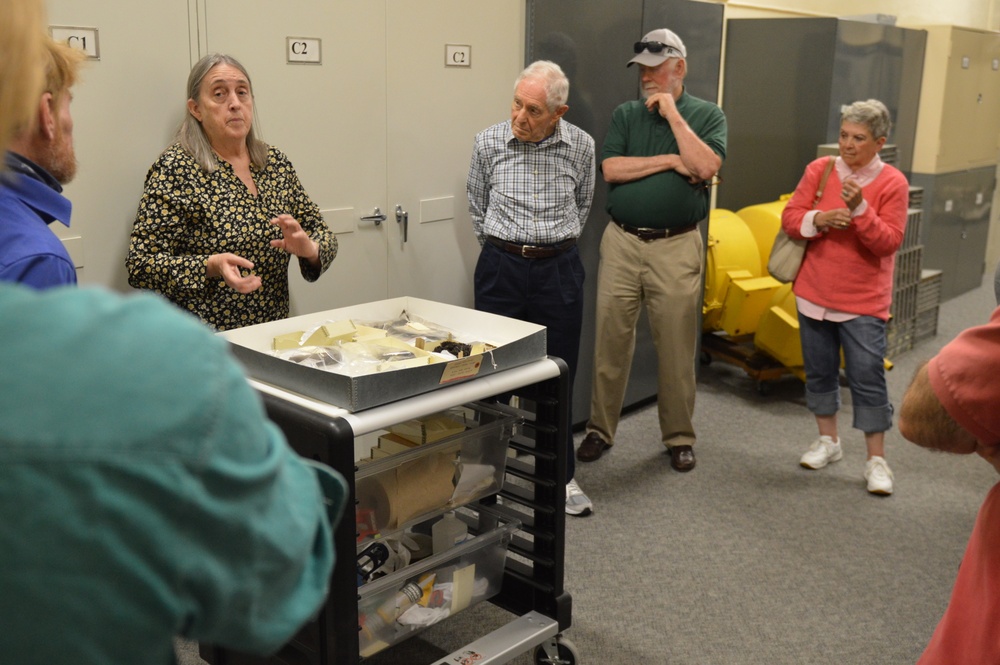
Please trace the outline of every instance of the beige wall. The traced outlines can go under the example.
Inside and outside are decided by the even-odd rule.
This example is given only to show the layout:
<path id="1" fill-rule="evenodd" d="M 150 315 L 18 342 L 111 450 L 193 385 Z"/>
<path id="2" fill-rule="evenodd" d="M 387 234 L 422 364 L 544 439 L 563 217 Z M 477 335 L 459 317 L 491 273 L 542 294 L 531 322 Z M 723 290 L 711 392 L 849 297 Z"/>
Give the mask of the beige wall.
<path id="1" fill-rule="evenodd" d="M 763 0 L 759 2 L 740 0 L 718 3 L 727 5 L 726 18 L 755 18 L 778 15 L 811 15 L 844 17 L 877 14 L 895 15 L 899 26 L 908 26 L 928 24 L 945 24 L 993 30 L 1000 29 L 1000 0 L 963 0 L 948 2 L 941 0 Z"/>

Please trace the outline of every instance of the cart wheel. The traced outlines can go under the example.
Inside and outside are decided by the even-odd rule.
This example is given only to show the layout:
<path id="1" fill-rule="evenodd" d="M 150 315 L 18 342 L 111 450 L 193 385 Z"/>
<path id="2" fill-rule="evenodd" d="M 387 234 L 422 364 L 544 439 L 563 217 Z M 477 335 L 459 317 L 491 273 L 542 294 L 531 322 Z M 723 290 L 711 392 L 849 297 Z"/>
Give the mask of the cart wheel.
<path id="1" fill-rule="evenodd" d="M 702 351 L 700 357 L 700 364 L 704 366 L 710 365 L 712 361 L 712 357 L 710 353 L 706 351 Z"/>
<path id="2" fill-rule="evenodd" d="M 536 665 L 576 665 L 579 660 L 579 654 L 574 644 L 563 636 L 558 636 L 553 640 L 555 643 L 554 654 L 550 654 L 547 649 L 552 649 L 552 641 L 536 647 L 535 652 L 535 661 Z"/>

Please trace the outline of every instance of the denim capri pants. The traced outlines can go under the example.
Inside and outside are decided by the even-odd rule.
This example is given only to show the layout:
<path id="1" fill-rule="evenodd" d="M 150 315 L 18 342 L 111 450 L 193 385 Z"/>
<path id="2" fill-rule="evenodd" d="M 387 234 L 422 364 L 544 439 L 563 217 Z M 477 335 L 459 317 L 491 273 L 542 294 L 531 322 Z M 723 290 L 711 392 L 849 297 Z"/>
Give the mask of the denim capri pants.
<path id="1" fill-rule="evenodd" d="M 889 401 L 885 376 L 884 359 L 886 348 L 886 322 L 876 317 L 862 316 L 840 322 L 813 319 L 799 314 L 800 334 L 806 377 L 806 406 L 815 416 L 832 416 L 840 409 L 840 352 L 843 348 L 844 365 L 853 404 L 853 427 L 866 433 L 884 432 L 892 427 L 893 408 Z"/>

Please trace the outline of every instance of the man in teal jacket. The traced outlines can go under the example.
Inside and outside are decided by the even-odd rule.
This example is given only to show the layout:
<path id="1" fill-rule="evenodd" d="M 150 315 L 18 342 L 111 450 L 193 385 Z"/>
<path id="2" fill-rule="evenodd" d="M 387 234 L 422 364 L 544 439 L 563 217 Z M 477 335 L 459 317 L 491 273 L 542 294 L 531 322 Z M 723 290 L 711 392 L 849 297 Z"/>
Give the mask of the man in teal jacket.
<path id="1" fill-rule="evenodd" d="M 317 471 L 292 452 L 278 428 L 265 418 L 262 405 L 224 343 L 199 322 L 152 295 L 123 297 L 92 289 L 35 290 L 0 282 L 0 375 L 3 385 L 0 424 L 0 661 L 21 664 L 123 665 L 172 663 L 175 635 L 248 652 L 267 653 L 283 645 L 324 603 L 334 559 L 328 501 L 338 518 L 347 492 L 343 478 L 325 467 Z"/>

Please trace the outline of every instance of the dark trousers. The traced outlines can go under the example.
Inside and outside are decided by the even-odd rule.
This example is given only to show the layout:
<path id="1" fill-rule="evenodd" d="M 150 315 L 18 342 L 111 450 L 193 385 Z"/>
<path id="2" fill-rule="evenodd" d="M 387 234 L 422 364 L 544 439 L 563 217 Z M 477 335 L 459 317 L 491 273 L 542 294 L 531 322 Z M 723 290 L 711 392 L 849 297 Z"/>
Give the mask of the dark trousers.
<path id="1" fill-rule="evenodd" d="M 585 272 L 576 246 L 555 257 L 540 259 L 529 259 L 507 252 L 487 242 L 483 247 L 476 266 L 474 278 L 475 309 L 532 323 L 546 326 L 547 354 L 563 359 L 568 364 L 570 386 L 575 378 L 578 361 L 583 312 L 583 287 Z M 568 432 L 567 479 L 572 479 L 575 472 L 575 461 L 572 432 Z"/>

